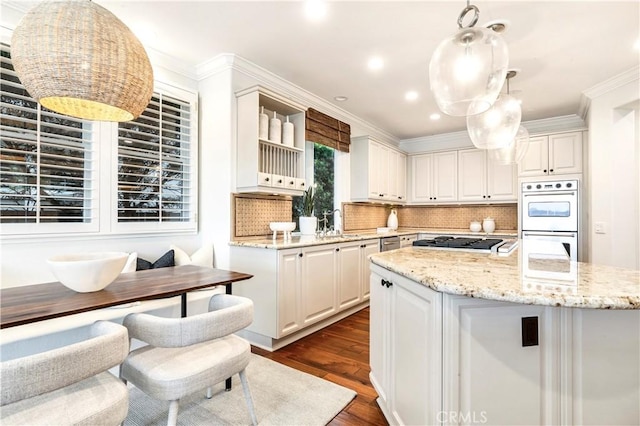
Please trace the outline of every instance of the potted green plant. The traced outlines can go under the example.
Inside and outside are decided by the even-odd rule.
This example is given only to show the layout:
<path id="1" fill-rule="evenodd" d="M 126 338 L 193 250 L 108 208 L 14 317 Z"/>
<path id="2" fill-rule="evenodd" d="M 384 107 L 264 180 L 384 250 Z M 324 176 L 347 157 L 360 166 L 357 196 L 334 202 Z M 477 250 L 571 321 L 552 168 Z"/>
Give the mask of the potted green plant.
<path id="1" fill-rule="evenodd" d="M 299 225 L 300 231 L 302 235 L 315 235 L 317 227 L 317 217 L 313 216 L 314 211 L 314 207 L 315 195 L 313 187 L 309 187 L 304 193 L 303 197 L 302 208 L 302 216 L 299 217 Z"/>

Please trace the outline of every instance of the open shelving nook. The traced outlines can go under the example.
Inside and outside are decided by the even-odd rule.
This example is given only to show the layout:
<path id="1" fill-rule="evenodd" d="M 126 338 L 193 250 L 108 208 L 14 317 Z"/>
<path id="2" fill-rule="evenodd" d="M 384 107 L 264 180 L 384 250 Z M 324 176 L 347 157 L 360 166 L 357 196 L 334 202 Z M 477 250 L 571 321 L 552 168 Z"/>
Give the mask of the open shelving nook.
<path id="1" fill-rule="evenodd" d="M 285 195 L 301 195 L 306 188 L 305 175 L 305 107 L 281 96 L 261 86 L 255 86 L 236 93 L 238 117 L 237 160 L 237 191 L 280 194 Z M 277 141 L 259 138 L 259 115 L 262 108 L 269 118 L 277 117 L 283 124 L 288 119 L 294 126 L 293 146 L 285 145 Z"/>

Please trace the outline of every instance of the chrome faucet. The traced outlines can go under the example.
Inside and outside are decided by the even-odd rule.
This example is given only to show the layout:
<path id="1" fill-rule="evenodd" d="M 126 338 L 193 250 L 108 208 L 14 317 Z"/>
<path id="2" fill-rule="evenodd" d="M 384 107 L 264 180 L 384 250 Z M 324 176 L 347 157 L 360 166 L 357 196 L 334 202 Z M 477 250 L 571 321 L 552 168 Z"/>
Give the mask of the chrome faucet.
<path id="1" fill-rule="evenodd" d="M 320 219 L 319 222 L 321 221 L 324 222 L 323 235 L 327 235 L 327 225 L 328 221 L 327 216 L 328 216 L 336 212 L 338 212 L 341 218 L 341 213 L 340 209 L 334 209 L 334 210 L 330 212 L 326 211 L 323 212 L 323 219 Z M 336 228 L 334 225 L 334 229 Z M 336 232 L 337 234 L 337 229 Z"/>

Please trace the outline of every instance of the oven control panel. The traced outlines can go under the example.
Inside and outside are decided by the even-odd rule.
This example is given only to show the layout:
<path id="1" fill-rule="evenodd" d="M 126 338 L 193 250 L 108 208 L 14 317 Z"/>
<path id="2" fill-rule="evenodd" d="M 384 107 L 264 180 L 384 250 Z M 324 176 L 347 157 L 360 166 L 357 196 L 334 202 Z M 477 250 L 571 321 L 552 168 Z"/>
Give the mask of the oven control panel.
<path id="1" fill-rule="evenodd" d="M 557 191 L 578 190 L 578 180 L 560 180 L 558 181 L 527 182 L 522 183 L 522 193 L 533 192 L 542 192 Z"/>

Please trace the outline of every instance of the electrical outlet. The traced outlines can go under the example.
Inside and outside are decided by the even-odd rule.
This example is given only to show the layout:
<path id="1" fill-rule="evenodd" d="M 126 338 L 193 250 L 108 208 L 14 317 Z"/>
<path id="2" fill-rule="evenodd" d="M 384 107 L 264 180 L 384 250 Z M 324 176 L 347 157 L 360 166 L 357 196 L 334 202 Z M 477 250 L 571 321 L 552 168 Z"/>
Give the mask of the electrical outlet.
<path id="1" fill-rule="evenodd" d="M 606 224 L 603 222 L 595 222 L 594 225 L 594 229 L 595 233 L 600 234 L 605 234 L 606 232 Z"/>

